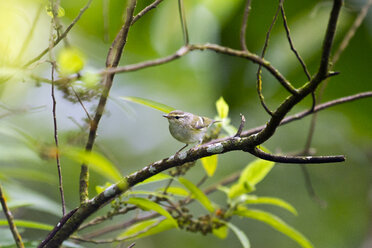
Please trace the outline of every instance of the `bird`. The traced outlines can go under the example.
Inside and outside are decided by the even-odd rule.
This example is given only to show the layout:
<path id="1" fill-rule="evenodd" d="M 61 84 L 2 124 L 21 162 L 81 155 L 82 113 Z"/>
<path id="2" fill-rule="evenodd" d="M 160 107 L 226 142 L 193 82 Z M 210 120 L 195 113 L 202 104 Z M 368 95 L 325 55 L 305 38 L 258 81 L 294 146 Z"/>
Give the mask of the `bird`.
<path id="1" fill-rule="evenodd" d="M 172 136 L 177 140 L 185 144 L 186 145 L 176 152 L 177 154 L 185 148 L 190 144 L 197 143 L 197 146 L 201 144 L 204 136 L 210 126 L 215 123 L 220 121 L 213 120 L 207 117 L 200 116 L 190 113 L 179 110 L 175 110 L 163 115 L 163 117 L 167 118 L 169 123 L 169 130 Z"/>

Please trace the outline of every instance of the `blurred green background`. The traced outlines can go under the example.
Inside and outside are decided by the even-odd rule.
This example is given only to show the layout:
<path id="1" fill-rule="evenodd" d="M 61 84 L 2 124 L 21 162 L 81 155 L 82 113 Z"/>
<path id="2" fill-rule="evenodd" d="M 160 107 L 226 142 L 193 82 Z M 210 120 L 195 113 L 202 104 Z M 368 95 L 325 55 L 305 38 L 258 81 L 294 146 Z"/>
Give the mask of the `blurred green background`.
<path id="1" fill-rule="evenodd" d="M 99 126 L 96 149 L 113 162 L 124 175 L 136 171 L 149 163 L 171 155 L 182 145 L 170 136 L 167 122 L 158 111 L 122 101 L 118 97 L 133 96 L 154 100 L 182 110 L 210 117 L 216 116 L 215 101 L 222 95 L 229 105 L 232 124 L 238 127 L 241 113 L 246 116 L 246 129 L 265 123 L 269 117 L 262 108 L 257 97 L 255 82 L 257 66 L 249 61 L 208 51 L 196 51 L 168 64 L 116 75 L 106 112 Z M 23 54 L 19 54 L 42 2 L 36 1 L 0 1 L 0 65 L 2 82 L 0 86 L 0 179 L 10 203 L 31 204 L 14 210 L 15 218 L 33 220 L 53 225 L 59 220 L 60 212 L 57 172 L 54 159 L 44 159 L 40 154 L 53 144 L 52 102 L 49 84 L 39 84 L 29 77 L 30 73 L 50 79 L 50 64 L 38 62 L 25 71 L 18 71 L 22 65 L 48 47 L 50 19 L 43 6 L 31 42 Z M 308 195 L 301 169 L 298 165 L 277 164 L 271 173 L 257 188 L 256 195 L 279 197 L 293 204 L 299 212 L 299 217 L 294 217 L 279 209 L 270 209 L 310 239 L 316 247 L 367 248 L 371 233 L 372 99 L 364 99 L 325 110 L 319 114 L 312 145 L 320 155 L 346 154 L 346 163 L 308 166 L 316 194 L 328 204 L 324 209 Z M 176 0 L 164 0 L 160 5 L 138 21 L 130 31 L 127 44 L 120 65 L 127 65 L 170 55 L 182 46 L 183 41 Z M 68 36 L 69 43 L 84 53 L 86 64 L 82 72 L 96 72 L 103 68 L 108 49 L 122 23 L 127 1 L 111 0 L 93 0 L 92 4 Z M 208 42 L 239 49 L 239 33 L 245 0 L 187 0 L 185 6 L 191 43 L 202 44 Z M 372 32 L 372 16 L 370 12 L 334 68 L 342 73 L 330 80 L 323 97 L 324 101 L 371 90 Z M 332 2 L 328 1 L 288 1 L 284 4 L 294 44 L 306 62 L 311 73 L 315 73 L 319 64 L 320 49 Z M 242 247 L 232 232 L 226 240 L 220 240 L 212 235 L 204 236 L 183 231 L 174 230 L 137 241 L 136 247 Z M 85 114 L 80 105 L 71 103 L 57 91 L 57 114 L 61 146 L 75 145 L 83 147 L 88 129 L 84 120 Z M 280 17 L 273 30 L 266 58 L 298 87 L 307 80 L 288 44 Z M 247 31 L 247 46 L 250 51 L 260 54 L 269 27 L 277 7 L 277 0 L 253 1 Z M 299 151 L 304 147 L 310 123 L 308 117 L 280 128 L 265 145 L 272 151 L 289 153 Z M 246 233 L 253 247 L 299 247 L 293 241 L 260 222 L 234 219 L 234 223 Z M 62 156 L 62 163 L 66 202 L 69 209 L 76 207 L 79 199 L 78 192 L 79 164 Z M 206 182 L 206 186 L 218 181 L 227 175 L 243 168 L 254 157 L 241 152 L 232 152 L 219 157 L 219 164 L 215 176 Z M 365 1 L 345 1 L 339 21 L 335 43 L 337 47 Z M 273 110 L 288 94 L 273 77 L 264 71 L 263 76 L 263 93 L 268 104 Z M 65 11 L 65 16 L 61 17 L 62 24 L 67 27 L 87 1 L 62 0 L 61 5 Z M 96 185 L 104 185 L 107 179 L 92 171 L 90 186 L 91 198 L 94 194 Z M 19 139 L 14 129 L 20 130 L 39 142 L 31 148 Z M 199 163 L 186 176 L 194 182 L 198 182 L 205 173 Z M 23 232 L 24 239 L 42 239 L 48 233 L 28 229 Z M 6 227 L 0 227 L 0 246 L 12 241 L 10 233 Z M 307 99 L 295 108 L 292 113 L 310 108 L 311 100 Z M 153 1 L 138 1 L 136 13 Z M 85 103 L 89 111 L 93 114 L 97 100 Z M 104 225 L 123 222 L 127 218 L 117 217 Z M 223 193 L 215 193 L 211 199 L 223 202 Z M 55 50 L 54 55 L 64 46 L 62 41 Z M 108 247 L 88 244 L 81 244 L 85 247 Z M 108 8 L 107 14 L 103 11 L 105 3 Z M 201 207 L 195 203 L 195 211 Z"/>

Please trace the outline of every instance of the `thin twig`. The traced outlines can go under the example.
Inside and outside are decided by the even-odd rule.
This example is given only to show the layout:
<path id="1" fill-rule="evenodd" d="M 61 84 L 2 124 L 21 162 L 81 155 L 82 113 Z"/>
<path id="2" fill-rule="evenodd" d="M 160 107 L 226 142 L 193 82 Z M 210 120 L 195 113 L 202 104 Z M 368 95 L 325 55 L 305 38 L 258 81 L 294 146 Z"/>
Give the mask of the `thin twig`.
<path id="1" fill-rule="evenodd" d="M 132 25 L 135 23 L 143 16 L 148 12 L 153 9 L 157 7 L 163 0 L 155 0 L 154 2 L 146 7 L 141 11 L 133 18 L 131 26 Z"/>
<path id="2" fill-rule="evenodd" d="M 71 88 L 75 95 L 79 103 L 83 109 L 85 113 L 86 114 L 89 121 L 92 121 L 92 119 L 89 113 L 84 104 L 80 98 L 80 97 L 75 90 L 72 84 L 71 87 Z"/>
<path id="3" fill-rule="evenodd" d="M 246 119 L 245 121 L 245 118 L 243 114 L 240 114 L 241 120 L 241 124 L 240 122 L 239 128 L 237 132 L 234 136 L 235 137 L 240 137 L 244 127 Z"/>
<path id="4" fill-rule="evenodd" d="M 189 38 L 187 26 L 185 12 L 184 3 L 183 5 L 183 0 L 178 0 L 179 12 L 179 13 L 181 24 L 183 35 L 184 40 L 184 44 L 186 47 L 189 43 Z"/>
<path id="5" fill-rule="evenodd" d="M 258 95 L 260 100 L 261 104 L 267 113 L 271 116 L 273 115 L 273 113 L 265 103 L 263 94 L 262 93 L 262 66 L 263 65 L 259 64 L 258 69 L 256 74 L 257 80 L 256 86 Z M 269 41 L 270 37 L 271 31 L 276 22 L 279 13 L 280 7 L 280 5 L 279 5 L 273 19 L 271 24 L 267 32 L 263 49 L 262 48 L 261 56 L 262 60 L 264 58 Z"/>
<path id="6" fill-rule="evenodd" d="M 92 1 L 93 0 L 88 0 L 87 4 L 81 9 L 78 15 L 66 29 L 53 43 L 53 47 L 55 47 L 59 42 L 63 40 L 74 26 L 80 19 L 83 14 L 89 7 Z M 27 62 L 24 66 L 25 67 L 27 67 L 39 60 L 49 51 L 49 46 L 48 48 L 44 49 L 39 55 Z"/>
<path id="7" fill-rule="evenodd" d="M 6 199 L 1 185 L 0 186 L 0 201 L 2 206 L 3 212 L 8 222 L 9 228 L 12 234 L 16 244 L 18 248 L 24 248 L 24 243 L 23 245 L 22 239 L 20 235 L 14 222 L 13 216 L 7 205 Z"/>
<path id="8" fill-rule="evenodd" d="M 134 210 L 138 207 L 133 206 L 135 207 L 131 206 L 133 207 L 126 207 L 115 212 L 111 214 L 108 214 L 104 216 L 100 216 L 93 219 L 87 223 L 84 224 L 80 226 L 79 231 L 81 231 L 81 230 L 91 226 L 96 225 L 103 222 L 104 221 L 109 219 L 116 215 L 123 215 L 129 212 L 130 211 Z"/>
<path id="9" fill-rule="evenodd" d="M 116 37 L 109 50 L 106 61 L 106 68 L 114 68 L 118 66 L 124 47 L 126 43 L 129 30 L 133 19 L 133 15 L 136 4 L 136 0 L 131 0 L 128 6 L 126 19 L 124 24 L 118 33 Z M 103 114 L 115 74 L 113 73 L 105 76 L 104 81 L 104 88 L 99 101 L 94 118 L 90 123 L 90 128 L 88 140 L 85 149 L 89 153 L 92 149 L 95 141 L 98 125 L 100 121 Z M 84 163 L 81 165 L 80 180 L 80 203 L 82 204 L 88 201 L 88 194 L 89 172 L 88 165 Z"/>
<path id="10" fill-rule="evenodd" d="M 287 164 L 311 164 L 330 163 L 341 162 L 345 161 L 345 156 L 341 155 L 333 156 L 296 156 L 276 155 L 267 153 L 256 147 L 253 149 L 246 150 L 253 155 L 265 160 L 282 163 Z"/>
<path id="11" fill-rule="evenodd" d="M 334 67 L 343 52 L 349 44 L 350 41 L 353 37 L 365 18 L 368 12 L 368 10 L 372 5 L 372 0 L 368 0 L 359 13 L 356 18 L 354 22 L 344 37 L 344 38 L 339 46 L 332 59 L 332 63 L 333 67 Z"/>
<path id="12" fill-rule="evenodd" d="M 304 61 L 301 57 L 298 52 L 295 48 L 291 37 L 290 35 L 290 31 L 288 25 L 286 16 L 284 8 L 284 0 L 280 0 L 279 6 L 280 6 L 281 13 L 283 21 L 284 28 L 286 32 L 287 38 L 289 44 L 291 49 L 300 63 L 308 80 L 310 81 L 311 80 L 311 76 Z"/>
<path id="13" fill-rule="evenodd" d="M 329 108 L 337 105 L 346 103 L 361 99 L 366 98 L 372 97 L 372 91 L 366 91 L 368 92 L 364 92 L 349 96 L 344 97 L 326 102 L 325 103 L 316 105 L 313 112 L 309 112 L 308 110 L 300 112 L 296 114 L 289 116 L 285 118 L 281 121 L 280 125 L 284 125 L 294 121 L 299 120 L 307 116 Z M 264 129 L 267 125 L 261 125 L 261 126 L 245 131 L 243 131 L 241 137 L 247 137 L 253 134 L 255 134 L 259 132 Z M 220 141 L 224 139 L 222 139 L 220 140 L 216 140 L 213 142 Z"/>
<path id="14" fill-rule="evenodd" d="M 249 15 L 251 8 L 251 0 L 246 0 L 242 22 L 240 32 L 240 41 L 241 49 L 244 51 L 248 51 L 246 43 L 246 37 L 247 23 Z"/>
<path id="15" fill-rule="evenodd" d="M 59 188 L 61 200 L 62 210 L 62 216 L 64 216 L 66 212 L 66 208 L 63 187 L 62 173 L 59 155 L 58 129 L 57 125 L 56 104 L 55 91 L 54 74 L 56 65 L 53 59 L 52 49 L 53 47 L 53 31 L 55 27 L 57 24 L 55 23 L 56 19 L 57 18 L 52 18 L 51 23 L 49 41 L 49 57 L 51 65 L 51 87 L 52 107 L 53 125 L 55 145 L 55 156 L 56 160 L 58 177 L 59 181 Z M 59 13 L 56 13 L 59 5 L 55 6 L 52 2 L 52 6 L 53 16 L 57 15 Z M 54 9 L 57 8 L 57 10 Z"/>
<path id="16" fill-rule="evenodd" d="M 372 4 L 372 0 L 368 0 L 359 13 L 354 22 L 344 37 L 341 43 L 335 53 L 332 59 L 332 63 L 331 64 L 330 69 L 332 69 L 338 61 L 341 55 L 355 34 L 356 30 L 358 29 L 365 18 L 369 8 Z M 318 116 L 316 112 L 311 118 L 310 127 L 308 132 L 306 141 L 303 153 L 307 154 L 310 150 L 315 131 L 316 124 Z M 319 91 L 317 99 L 318 102 L 321 102 L 326 87 L 327 87 L 329 80 L 326 80 L 322 85 Z M 311 190 L 312 186 L 308 185 L 307 187 L 309 194 L 316 197 L 312 197 L 318 201 L 323 207 L 324 204 L 316 195 L 314 190 Z M 314 110 L 315 100 L 315 95 L 313 91 L 312 95 L 313 99 L 313 105 L 311 110 Z M 310 175 L 305 175 L 305 179 L 308 183 L 310 178 L 306 178 Z M 302 167 L 305 174 L 306 167 Z"/>
<path id="17" fill-rule="evenodd" d="M 253 62 L 254 63 L 261 65 L 269 71 L 279 82 L 287 91 L 293 95 L 297 95 L 299 93 L 284 76 L 274 67 L 269 62 L 255 54 L 251 53 L 247 51 L 236 50 L 231 48 L 222 46 L 216 44 L 212 44 L 206 43 L 208 44 L 200 45 L 197 44 L 189 45 L 191 51 L 194 50 L 209 50 L 214 51 L 218 53 L 225 54 L 232 56 L 244 58 L 249 60 Z"/>
<path id="18" fill-rule="evenodd" d="M 52 81 L 51 93 L 53 105 L 52 112 L 53 116 L 54 134 L 55 145 L 56 149 L 55 154 L 56 159 L 57 167 L 59 182 L 59 189 L 61 198 L 62 210 L 62 215 L 64 216 L 66 212 L 65 198 L 64 197 L 63 184 L 61 166 L 60 162 L 59 153 L 58 130 L 57 126 L 56 109 L 56 101 L 54 89 L 55 87 L 53 80 L 54 82 L 54 73 L 55 67 L 53 62 L 52 65 L 52 73 L 51 77 Z"/>

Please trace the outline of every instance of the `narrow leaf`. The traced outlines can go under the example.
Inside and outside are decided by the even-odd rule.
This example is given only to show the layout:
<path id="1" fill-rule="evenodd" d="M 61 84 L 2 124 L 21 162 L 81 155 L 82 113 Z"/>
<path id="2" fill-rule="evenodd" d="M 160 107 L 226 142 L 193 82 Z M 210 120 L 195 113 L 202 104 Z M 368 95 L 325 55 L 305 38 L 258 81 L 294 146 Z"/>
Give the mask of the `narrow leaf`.
<path id="1" fill-rule="evenodd" d="M 243 231 L 231 223 L 229 222 L 227 222 L 227 226 L 234 232 L 240 241 L 243 247 L 244 248 L 250 248 L 250 244 L 249 240 Z"/>
<path id="2" fill-rule="evenodd" d="M 201 158 L 201 161 L 204 169 L 209 177 L 212 177 L 214 174 L 217 167 L 218 161 L 218 155 L 214 155 L 210 156 Z"/>
<path id="3" fill-rule="evenodd" d="M 170 229 L 174 228 L 174 226 L 173 222 L 168 219 L 161 220 L 157 219 L 149 219 L 151 220 L 146 220 L 138 223 L 126 229 L 126 231 L 120 234 L 118 238 L 123 238 L 127 240 L 133 240 L 144 237 L 156 234 Z"/>
<path id="4" fill-rule="evenodd" d="M 159 173 L 149 178 L 138 184 L 137 185 L 137 186 L 140 185 L 156 182 L 162 181 L 164 180 L 171 179 L 172 177 L 166 174 L 162 173 Z"/>
<path id="5" fill-rule="evenodd" d="M 163 194 L 162 192 L 158 192 L 142 190 L 136 190 L 134 191 L 128 191 L 127 190 L 126 195 L 145 195 L 157 197 L 161 198 L 165 198 L 170 200 L 174 199 L 169 195 Z"/>
<path id="6" fill-rule="evenodd" d="M 216 101 L 216 107 L 218 115 L 221 119 L 227 118 L 229 110 L 229 106 L 228 105 L 225 101 L 222 96 Z"/>
<path id="7" fill-rule="evenodd" d="M 172 186 L 167 188 L 166 193 L 169 194 L 177 196 L 185 197 L 189 195 L 189 192 L 183 188 L 174 186 Z M 165 188 L 160 188 L 159 190 L 160 192 L 164 192 Z"/>
<path id="8" fill-rule="evenodd" d="M 156 212 L 170 220 L 173 224 L 174 226 L 178 227 L 178 223 L 177 222 L 169 213 L 169 212 L 164 209 L 158 204 L 154 202 L 147 199 L 141 198 L 131 197 L 127 202 L 127 203 L 135 205 L 146 211 L 151 210 Z"/>
<path id="9" fill-rule="evenodd" d="M 179 182 L 183 184 L 192 194 L 194 198 L 200 202 L 209 212 L 214 212 L 215 208 L 213 207 L 212 203 L 209 199 L 198 187 L 188 180 L 184 178 L 180 177 L 179 180 Z"/>
<path id="10" fill-rule="evenodd" d="M 247 197 L 244 201 L 245 204 L 268 204 L 280 207 L 287 210 L 293 214 L 295 215 L 299 215 L 298 214 L 296 210 L 292 205 L 285 201 L 281 199 L 273 197 L 261 197 L 251 196 L 247 196 Z"/>
<path id="11" fill-rule="evenodd" d="M 49 231 L 53 229 L 53 226 L 51 225 L 41 223 L 32 221 L 20 220 L 15 220 L 14 222 L 17 227 L 21 227 L 35 229 Z M 0 226 L 8 226 L 8 221 L 4 219 L 0 219 Z"/>
<path id="12" fill-rule="evenodd" d="M 243 217 L 255 219 L 263 222 L 269 225 L 280 232 L 281 232 L 298 243 L 300 245 L 305 248 L 313 248 L 313 246 L 309 240 L 296 230 L 292 227 L 290 226 L 278 217 L 270 213 L 259 210 L 248 209 L 244 207 L 239 207 L 237 211 L 235 211 L 235 214 Z"/>
<path id="13" fill-rule="evenodd" d="M 103 156 L 98 153 L 94 152 L 89 152 L 89 153 L 82 149 L 74 148 L 66 148 L 61 150 L 61 154 L 65 155 L 75 161 L 79 163 L 84 163 L 89 164 L 90 168 L 104 177 L 114 182 L 120 181 L 122 177 L 121 174 L 115 166 L 107 159 Z"/>
<path id="14" fill-rule="evenodd" d="M 176 109 L 174 108 L 161 103 L 147 99 L 142 98 L 138 97 L 119 97 L 122 99 L 126 101 L 128 101 L 146 106 L 160 111 L 166 113 L 168 113 Z"/>
<path id="15" fill-rule="evenodd" d="M 247 165 L 243 171 L 240 177 L 238 182 L 232 186 L 228 196 L 231 199 L 245 193 L 249 193 L 255 190 L 255 185 L 264 179 L 266 176 L 271 170 L 275 163 L 273 162 L 260 159 L 257 159 Z"/>

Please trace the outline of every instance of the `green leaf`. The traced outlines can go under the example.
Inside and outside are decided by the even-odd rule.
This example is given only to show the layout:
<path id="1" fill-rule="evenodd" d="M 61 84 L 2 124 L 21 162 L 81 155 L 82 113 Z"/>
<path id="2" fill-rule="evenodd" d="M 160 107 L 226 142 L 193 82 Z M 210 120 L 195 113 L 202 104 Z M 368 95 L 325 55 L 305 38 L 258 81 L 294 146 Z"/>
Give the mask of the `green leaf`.
<path id="1" fill-rule="evenodd" d="M 41 223 L 32 221 L 20 220 L 15 220 L 14 222 L 17 227 L 21 227 L 34 229 L 43 230 L 49 231 L 53 229 L 53 226 L 51 225 Z M 5 219 L 0 219 L 0 226 L 8 226 L 8 221 Z"/>
<path id="2" fill-rule="evenodd" d="M 173 222 L 168 219 L 161 220 L 157 219 L 149 219 L 151 220 L 147 220 L 143 221 L 131 226 L 124 231 L 126 232 L 121 233 L 118 237 L 122 239 L 130 240 L 134 240 L 140 238 L 156 234 L 170 229 L 174 228 L 174 226 Z"/>
<path id="3" fill-rule="evenodd" d="M 249 218 L 255 219 L 263 222 L 269 225 L 280 232 L 281 232 L 298 243 L 300 245 L 305 248 L 313 248 L 313 246 L 309 240 L 296 230 L 292 227 L 276 216 L 270 213 L 259 210 L 248 209 L 244 207 L 240 206 L 237 211 L 234 212 L 234 214 L 244 217 Z"/>
<path id="4" fill-rule="evenodd" d="M 147 99 L 142 98 L 138 97 L 120 97 L 121 99 L 135 103 L 144 105 L 151 108 L 158 110 L 165 113 L 168 113 L 176 109 L 174 108 L 161 103 Z"/>
<path id="5" fill-rule="evenodd" d="M 250 244 L 249 240 L 243 231 L 231 223 L 229 222 L 226 223 L 226 224 L 236 235 L 240 241 L 243 247 L 244 248 L 250 248 Z"/>
<path id="6" fill-rule="evenodd" d="M 214 174 L 217 167 L 218 161 L 218 155 L 214 155 L 210 156 L 201 158 L 201 161 L 204 169 L 209 177 L 212 177 Z"/>
<path id="7" fill-rule="evenodd" d="M 136 190 L 134 191 L 128 191 L 124 194 L 129 195 L 147 195 L 161 198 L 165 198 L 171 200 L 172 200 L 172 197 L 169 195 L 164 194 L 161 192 L 148 191 L 142 190 Z"/>
<path id="8" fill-rule="evenodd" d="M 164 209 L 158 204 L 154 202 L 147 199 L 133 197 L 128 199 L 127 203 L 135 205 L 146 211 L 151 210 L 156 212 L 170 220 L 173 224 L 174 226 L 178 227 L 178 224 L 176 220 Z"/>
<path id="9" fill-rule="evenodd" d="M 246 204 L 268 204 L 280 207 L 287 210 L 293 214 L 295 215 L 299 215 L 298 214 L 296 210 L 292 205 L 281 199 L 273 197 L 260 197 L 249 195 L 242 195 L 244 196 L 243 201 Z"/>
<path id="10" fill-rule="evenodd" d="M 70 75 L 78 72 L 83 69 L 85 62 L 85 60 L 83 54 L 76 48 L 69 47 L 61 50 L 57 57 L 57 62 L 61 74 L 67 76 L 65 75 Z"/>
<path id="11" fill-rule="evenodd" d="M 169 194 L 177 196 L 185 197 L 189 195 L 189 192 L 183 188 L 174 186 L 170 186 L 172 187 L 168 187 L 166 193 Z M 160 188 L 159 190 L 160 192 L 164 192 L 165 188 Z"/>
<path id="12" fill-rule="evenodd" d="M 61 154 L 66 156 L 79 163 L 84 163 L 88 164 L 90 168 L 104 177 L 114 182 L 119 181 L 122 179 L 121 173 L 118 170 L 110 161 L 103 156 L 95 152 L 86 152 L 85 150 L 78 148 L 72 148 L 70 147 L 68 148 L 61 149 Z"/>
<path id="13" fill-rule="evenodd" d="M 59 202 L 58 203 L 48 198 L 44 195 L 38 192 L 34 191 L 29 188 L 22 187 L 21 185 L 17 185 L 13 183 L 14 184 L 6 184 L 2 186 L 6 189 L 6 193 L 9 204 L 17 204 L 19 203 L 24 204 L 28 204 L 25 207 L 39 211 L 45 212 L 56 216 L 60 216 L 61 212 L 61 206 Z"/>
<path id="14" fill-rule="evenodd" d="M 213 213 L 215 210 L 215 209 L 212 204 L 212 203 L 209 199 L 198 187 L 188 180 L 184 178 L 180 177 L 179 180 L 179 182 L 183 184 L 192 194 L 194 198 L 200 202 L 209 212 Z"/>
<path id="15" fill-rule="evenodd" d="M 239 179 L 238 183 L 234 184 L 230 189 L 229 195 L 228 195 L 230 199 L 234 198 L 240 195 L 245 193 L 249 193 L 255 190 L 255 185 L 264 179 L 266 175 L 270 172 L 275 163 L 273 162 L 260 159 L 257 159 L 247 165 L 243 171 Z"/>
<path id="16" fill-rule="evenodd" d="M 221 239 L 225 239 L 226 238 L 228 234 L 228 230 L 229 230 L 227 225 L 224 225 L 222 226 L 217 229 L 213 229 L 212 232 L 215 236 Z"/>
<path id="17" fill-rule="evenodd" d="M 227 118 L 228 117 L 229 107 L 227 103 L 225 101 L 222 96 L 216 101 L 216 107 L 218 115 L 221 119 Z"/>
<path id="18" fill-rule="evenodd" d="M 173 178 L 172 177 L 166 174 L 162 173 L 159 173 L 151 177 L 136 185 L 136 186 L 150 183 L 157 182 L 169 179 Z"/>

